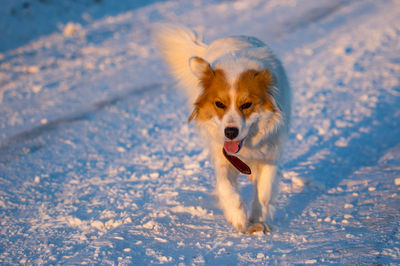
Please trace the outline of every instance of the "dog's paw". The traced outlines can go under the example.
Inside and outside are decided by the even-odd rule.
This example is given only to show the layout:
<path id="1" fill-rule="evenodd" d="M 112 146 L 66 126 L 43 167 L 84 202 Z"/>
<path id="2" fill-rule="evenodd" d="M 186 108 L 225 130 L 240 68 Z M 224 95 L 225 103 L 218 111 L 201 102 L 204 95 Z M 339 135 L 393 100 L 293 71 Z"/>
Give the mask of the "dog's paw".
<path id="1" fill-rule="evenodd" d="M 261 223 L 252 223 L 247 226 L 245 231 L 243 232 L 246 234 L 253 234 L 259 232 L 263 232 L 265 234 L 269 233 L 271 231 L 267 224 Z"/>
<path id="2" fill-rule="evenodd" d="M 229 214 L 226 214 L 226 218 L 227 220 L 237 231 L 242 232 L 245 230 L 246 226 L 246 222 L 247 218 L 244 210 L 240 208 L 230 212 Z"/>

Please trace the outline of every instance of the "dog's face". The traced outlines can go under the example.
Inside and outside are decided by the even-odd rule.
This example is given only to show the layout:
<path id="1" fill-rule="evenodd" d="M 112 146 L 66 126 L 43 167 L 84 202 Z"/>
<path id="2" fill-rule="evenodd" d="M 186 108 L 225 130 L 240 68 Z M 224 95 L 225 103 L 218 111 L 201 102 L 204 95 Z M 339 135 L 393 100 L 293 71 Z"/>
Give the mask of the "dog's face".
<path id="1" fill-rule="evenodd" d="M 274 85 L 274 79 L 271 73 L 267 69 L 263 71 L 251 70 L 244 71 L 232 78 L 228 79 L 227 75 L 223 69 L 212 69 L 206 61 L 198 57 L 193 57 L 190 61 L 190 67 L 195 76 L 199 78 L 200 84 L 203 90 L 195 103 L 194 109 L 188 121 L 195 119 L 200 122 L 206 122 L 214 127 L 218 132 L 216 137 L 220 143 L 224 143 L 225 150 L 229 153 L 238 153 L 243 142 L 249 134 L 255 124 L 262 118 L 268 119 L 275 112 L 279 112 L 272 97 L 272 89 Z M 264 130 L 259 128 L 257 126 L 257 130 Z"/>

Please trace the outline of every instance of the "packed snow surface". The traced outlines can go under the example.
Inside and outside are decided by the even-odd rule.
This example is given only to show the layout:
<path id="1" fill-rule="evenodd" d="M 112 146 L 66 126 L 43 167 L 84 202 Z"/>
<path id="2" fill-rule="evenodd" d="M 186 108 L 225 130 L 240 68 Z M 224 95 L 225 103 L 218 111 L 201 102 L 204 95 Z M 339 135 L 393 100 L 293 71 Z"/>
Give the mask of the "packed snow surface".
<path id="1" fill-rule="evenodd" d="M 166 1 L 151 1 L 144 5 L 130 4 L 126 1 L 6 1 L 1 13 L 0 51 L 0 264 L 133 264 L 137 265 L 160 264 L 206 265 L 227 264 L 400 264 L 400 4 L 399 0 L 331 1 L 326 0 Z M 203 33 L 207 42 L 222 36 L 243 34 L 255 36 L 268 43 L 281 59 L 289 74 L 293 90 L 293 121 L 287 147 L 280 167 L 281 185 L 271 234 L 244 235 L 236 232 L 225 220 L 213 194 L 215 181 L 208 155 L 194 127 L 186 122 L 190 112 L 152 44 L 149 33 L 153 23 L 163 21 L 183 23 Z M 244 199 L 249 203 L 252 192 L 251 182 L 243 175 L 239 181 Z M 38 31 L 27 31 L 33 24 Z"/>

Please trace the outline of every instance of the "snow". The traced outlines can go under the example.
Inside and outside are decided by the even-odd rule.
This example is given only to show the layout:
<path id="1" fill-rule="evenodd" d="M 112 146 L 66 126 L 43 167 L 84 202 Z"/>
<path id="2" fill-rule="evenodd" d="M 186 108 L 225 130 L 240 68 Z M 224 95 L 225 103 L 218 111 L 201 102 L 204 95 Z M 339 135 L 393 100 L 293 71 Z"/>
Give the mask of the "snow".
<path id="1" fill-rule="evenodd" d="M 5 1 L 0 16 L 0 264 L 136 264 L 208 264 L 400 264 L 400 258 L 400 34 L 400 3 L 396 0 L 373 1 L 261 0 L 237 1 L 146 1 L 146 5 L 123 1 L 16 1 Z M 291 80 L 294 95 L 292 129 L 280 169 L 281 187 L 271 234 L 245 235 L 235 232 L 225 220 L 213 194 L 215 182 L 212 167 L 194 127 L 186 123 L 189 114 L 184 97 L 176 92 L 175 84 L 168 74 L 148 35 L 153 22 L 168 21 L 183 23 L 202 32 L 207 42 L 222 36 L 240 34 L 253 35 L 267 42 L 283 61 Z M 239 180 L 243 197 L 248 204 L 252 193 L 250 181 L 244 176 Z"/>

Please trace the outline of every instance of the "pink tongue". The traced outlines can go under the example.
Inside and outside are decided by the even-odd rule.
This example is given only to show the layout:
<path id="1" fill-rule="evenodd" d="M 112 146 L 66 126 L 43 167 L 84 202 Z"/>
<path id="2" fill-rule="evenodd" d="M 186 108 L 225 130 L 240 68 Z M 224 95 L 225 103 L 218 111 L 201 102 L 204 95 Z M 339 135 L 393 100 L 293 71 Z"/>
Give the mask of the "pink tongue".
<path id="1" fill-rule="evenodd" d="M 239 150 L 239 141 L 225 141 L 224 144 L 224 148 L 226 152 L 233 154 L 238 152 Z"/>

